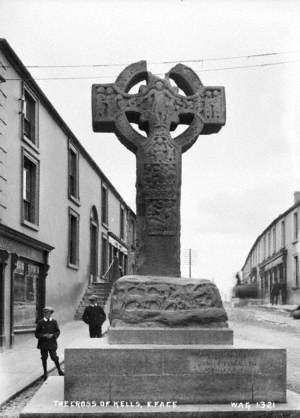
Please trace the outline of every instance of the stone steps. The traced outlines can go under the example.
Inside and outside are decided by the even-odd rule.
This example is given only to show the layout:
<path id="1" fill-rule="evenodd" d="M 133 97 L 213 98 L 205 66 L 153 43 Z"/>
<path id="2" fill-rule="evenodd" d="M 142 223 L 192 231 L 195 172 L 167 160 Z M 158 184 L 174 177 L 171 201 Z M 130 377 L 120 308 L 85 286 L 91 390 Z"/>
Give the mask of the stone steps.
<path id="1" fill-rule="evenodd" d="M 98 298 L 98 303 L 102 306 L 104 306 L 106 302 L 108 296 L 110 292 L 112 287 L 112 283 L 106 282 L 102 282 L 104 283 L 93 283 L 89 285 L 88 286 L 86 291 L 82 299 L 79 304 L 74 317 L 75 320 L 81 320 L 85 307 L 89 305 L 89 303 L 90 303 L 88 298 L 92 295 L 96 295 Z"/>

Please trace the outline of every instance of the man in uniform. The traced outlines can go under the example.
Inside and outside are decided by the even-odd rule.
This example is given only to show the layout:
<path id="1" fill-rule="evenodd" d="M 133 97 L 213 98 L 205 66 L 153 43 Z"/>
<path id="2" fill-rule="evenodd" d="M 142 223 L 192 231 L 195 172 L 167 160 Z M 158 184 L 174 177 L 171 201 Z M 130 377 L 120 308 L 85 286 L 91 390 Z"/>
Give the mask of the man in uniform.
<path id="1" fill-rule="evenodd" d="M 102 325 L 106 319 L 106 315 L 103 309 L 100 305 L 97 304 L 97 297 L 96 295 L 92 295 L 89 297 L 90 305 L 85 308 L 84 312 L 82 317 L 83 321 L 89 325 L 89 329 L 90 337 L 93 338 L 100 338 L 102 335 Z"/>
<path id="2" fill-rule="evenodd" d="M 37 348 L 40 348 L 42 362 L 44 373 L 44 380 L 48 379 L 47 378 L 47 363 L 48 353 L 55 364 L 56 367 L 60 376 L 63 376 L 64 374 L 60 367 L 59 360 L 56 352 L 57 348 L 57 339 L 60 334 L 60 331 L 56 320 L 51 317 L 54 311 L 53 307 L 44 307 L 43 312 L 44 316 L 37 324 L 35 335 L 38 340 Z"/>

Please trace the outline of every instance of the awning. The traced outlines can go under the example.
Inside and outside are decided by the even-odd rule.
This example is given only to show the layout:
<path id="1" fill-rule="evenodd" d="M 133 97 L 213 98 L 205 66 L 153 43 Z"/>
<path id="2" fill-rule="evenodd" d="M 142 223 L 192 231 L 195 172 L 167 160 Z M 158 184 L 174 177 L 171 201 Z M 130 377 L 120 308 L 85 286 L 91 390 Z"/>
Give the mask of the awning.
<path id="1" fill-rule="evenodd" d="M 264 267 L 264 271 L 267 271 L 279 265 L 284 263 L 284 258 L 282 255 L 274 260 L 270 260 L 270 262 L 265 264 L 264 263 L 263 269 Z"/>
<path id="2" fill-rule="evenodd" d="M 128 252 L 126 247 L 121 244 L 115 239 L 110 235 L 108 237 L 108 242 L 123 253 L 127 255 Z"/>

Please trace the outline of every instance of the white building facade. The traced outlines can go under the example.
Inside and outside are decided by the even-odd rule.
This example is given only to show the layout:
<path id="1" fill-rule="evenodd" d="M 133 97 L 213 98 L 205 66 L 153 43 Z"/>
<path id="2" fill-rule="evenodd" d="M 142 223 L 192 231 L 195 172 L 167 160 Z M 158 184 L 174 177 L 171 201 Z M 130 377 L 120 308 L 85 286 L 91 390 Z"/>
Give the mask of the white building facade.
<path id="1" fill-rule="evenodd" d="M 0 347 L 6 348 L 11 346 L 21 334 L 32 332 L 45 304 L 54 306 L 57 319 L 61 322 L 72 320 L 78 304 L 89 283 L 101 281 L 105 275 L 114 256 L 118 256 L 121 273 L 131 272 L 134 265 L 135 215 L 108 179 L 87 152 L 57 112 L 6 41 L 0 39 Z"/>
<path id="2" fill-rule="evenodd" d="M 280 288 L 278 304 L 300 304 L 299 255 L 300 248 L 299 243 L 300 233 L 299 229 L 300 203 L 300 192 L 294 192 L 294 204 L 288 209 L 271 222 L 271 223 L 256 239 L 250 251 L 242 268 L 243 277 L 242 282 L 256 284 L 258 293 L 258 297 L 267 302 L 271 302 L 271 291 L 272 287 L 275 282 L 279 283 Z"/>

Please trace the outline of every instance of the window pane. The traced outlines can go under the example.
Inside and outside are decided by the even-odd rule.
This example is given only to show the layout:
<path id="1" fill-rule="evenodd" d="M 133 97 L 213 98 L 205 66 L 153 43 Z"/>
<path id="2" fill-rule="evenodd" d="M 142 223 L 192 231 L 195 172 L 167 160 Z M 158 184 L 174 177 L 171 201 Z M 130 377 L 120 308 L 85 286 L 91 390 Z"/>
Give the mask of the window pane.
<path id="1" fill-rule="evenodd" d="M 69 192 L 71 196 L 78 197 L 78 160 L 77 153 L 75 152 L 71 149 L 69 149 Z"/>
<path id="2" fill-rule="evenodd" d="M 78 241 L 79 235 L 78 237 L 79 227 L 78 218 L 76 215 L 70 214 L 69 217 L 69 260 L 70 264 L 77 265 L 78 263 Z"/>
<path id="3" fill-rule="evenodd" d="M 18 261 L 17 269 L 15 270 L 13 283 L 14 305 L 14 328 L 35 327 L 37 308 L 37 284 L 39 276 L 39 267 L 28 262 Z"/>
<path id="4" fill-rule="evenodd" d="M 124 238 L 124 210 L 122 207 L 120 210 L 120 237 L 123 238 Z"/>
<path id="5" fill-rule="evenodd" d="M 104 238 L 102 238 L 102 255 L 101 272 L 103 276 L 106 273 L 107 269 L 107 240 Z"/>
<path id="6" fill-rule="evenodd" d="M 104 187 L 102 187 L 102 202 L 101 206 L 102 208 L 101 215 L 102 223 L 108 224 L 108 215 L 107 198 L 107 189 Z"/>
<path id="7" fill-rule="evenodd" d="M 24 107 L 24 135 L 33 142 L 35 143 L 35 135 L 36 115 L 36 103 L 34 99 L 30 96 L 28 92 L 25 92 Z"/>
<path id="8" fill-rule="evenodd" d="M 23 205 L 24 219 L 32 223 L 36 223 L 37 219 L 37 195 L 36 197 L 37 191 L 37 166 L 30 160 L 25 156 L 23 166 Z"/>

